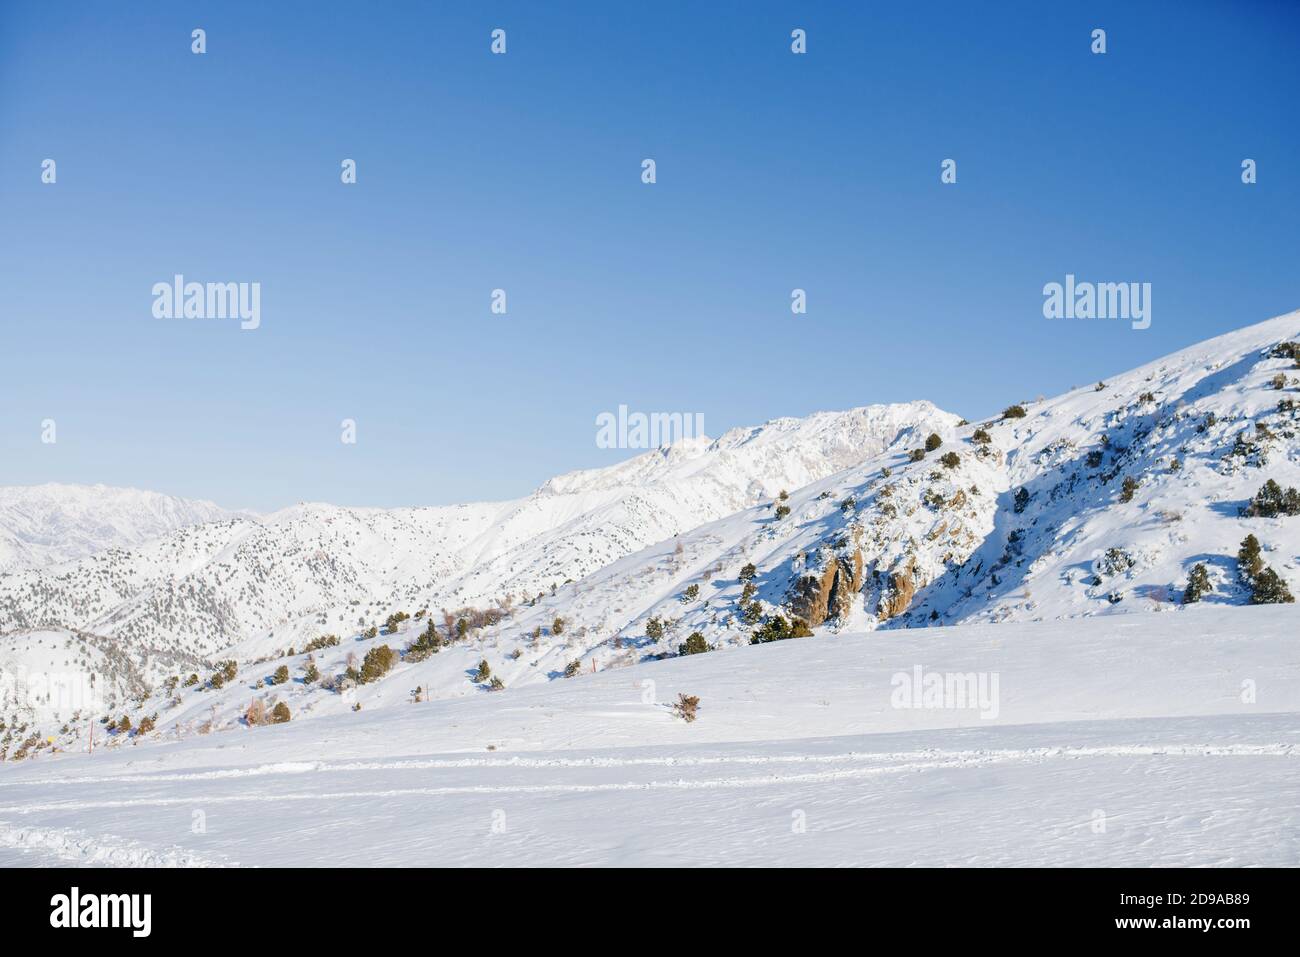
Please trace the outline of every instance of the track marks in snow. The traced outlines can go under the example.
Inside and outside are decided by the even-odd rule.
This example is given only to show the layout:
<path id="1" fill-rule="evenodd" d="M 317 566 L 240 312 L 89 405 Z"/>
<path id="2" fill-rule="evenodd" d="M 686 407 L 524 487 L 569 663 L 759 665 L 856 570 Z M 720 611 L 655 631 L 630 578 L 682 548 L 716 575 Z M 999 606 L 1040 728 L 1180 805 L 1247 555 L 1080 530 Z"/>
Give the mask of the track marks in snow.
<path id="1" fill-rule="evenodd" d="M 91 801 L 61 801 L 0 807 L 0 814 L 25 814 L 46 811 L 89 810 L 207 804 L 237 804 L 267 802 L 336 801 L 417 796 L 566 793 L 591 793 L 644 790 L 711 790 L 807 784 L 932 770 L 973 768 L 1011 762 L 1039 762 L 1048 760 L 1126 757 L 1295 757 L 1295 744 L 1236 744 L 1232 745 L 1138 745 L 890 752 L 850 752 L 828 755 L 739 755 L 706 757 L 442 759 L 371 762 L 309 763 L 299 762 L 264 765 L 251 768 L 171 775 L 144 775 L 62 780 L 60 784 L 125 783 L 214 780 L 270 774 L 307 774 L 315 772 L 420 770 L 427 769 L 538 769 L 680 767 L 684 769 L 717 767 L 848 764 L 853 766 L 804 772 L 620 782 L 459 785 L 290 793 L 198 795 Z"/>
<path id="2" fill-rule="evenodd" d="M 47 861 L 53 859 L 60 864 L 118 867 L 202 867 L 227 866 L 177 846 L 158 849 L 138 842 L 106 835 L 95 837 L 67 828 L 19 827 L 0 821 L 0 848 L 30 851 Z"/>

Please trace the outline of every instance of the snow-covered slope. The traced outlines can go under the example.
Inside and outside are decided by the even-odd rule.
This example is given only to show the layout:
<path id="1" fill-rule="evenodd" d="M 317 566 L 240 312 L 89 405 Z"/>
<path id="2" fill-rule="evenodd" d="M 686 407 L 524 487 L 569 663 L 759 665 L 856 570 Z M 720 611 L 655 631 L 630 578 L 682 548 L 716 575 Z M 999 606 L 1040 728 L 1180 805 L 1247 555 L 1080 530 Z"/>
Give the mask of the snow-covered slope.
<path id="1" fill-rule="evenodd" d="M 0 576 L 0 629 L 75 628 L 121 639 L 139 649 L 164 647 L 180 653 L 210 655 L 251 638 L 273 632 L 278 646 L 302 642 L 324 630 L 344 632 L 384 618 L 393 608 L 509 605 L 590 573 L 631 552 L 730 513 L 786 487 L 794 488 L 957 421 L 925 401 L 772 421 L 758 428 L 733 430 L 713 442 L 696 440 L 648 452 L 612 467 L 559 476 L 522 500 L 436 508 L 370 509 L 301 504 L 256 520 L 240 518 L 184 528 L 133 549 L 108 549 L 72 564 Z"/>
<path id="2" fill-rule="evenodd" d="M 77 559 L 111 548 L 131 548 L 185 526 L 226 519 L 236 514 L 207 501 L 185 499 L 137 489 L 59 484 L 0 487 L 0 572 L 23 568 L 37 568 Z"/>
<path id="3" fill-rule="evenodd" d="M 615 467 L 559 477 L 522 501 L 443 509 L 367 510 L 301 505 L 258 522 L 236 521 L 187 528 L 133 551 L 106 553 L 46 572 L 0 577 L 0 621 L 7 630 L 77 628 L 116 643 L 142 674 L 178 679 L 136 704 L 118 704 L 135 721 L 155 713 L 160 727 L 239 727 L 251 702 L 286 702 L 296 719 L 405 706 L 415 698 L 481 697 L 496 682 L 507 691 L 677 655 L 687 648 L 716 651 L 783 635 L 779 625 L 797 620 L 819 635 L 970 622 L 1007 622 L 1157 612 L 1179 617 L 1192 568 L 1204 566 L 1210 587 L 1201 604 L 1246 606 L 1252 597 L 1237 571 L 1236 552 L 1247 533 L 1262 542 L 1264 560 L 1292 590 L 1300 586 L 1300 517 L 1252 517 L 1241 512 L 1266 481 L 1299 488 L 1296 351 L 1279 347 L 1300 337 L 1298 312 L 1203 343 L 1055 399 L 1030 402 L 1008 395 L 1008 413 L 968 425 L 923 403 L 788 420 L 638 457 Z M 362 660 L 385 645 L 398 654 L 395 668 L 358 683 Z M 211 682 L 218 659 L 238 662 L 233 680 Z M 306 655 L 303 646 L 324 633 L 341 639 Z M 396 610 L 414 616 L 375 633 Z M 82 733 L 76 727 L 58 741 L 70 748 Z M 403 657 L 424 633 L 425 647 Z M 272 682 L 281 664 L 288 680 Z"/>
<path id="4" fill-rule="evenodd" d="M 742 647 L 457 701 L 441 700 L 339 710 L 310 719 L 297 709 L 288 725 L 215 730 L 181 718 L 142 738 L 113 735 L 90 756 L 46 753 L 0 770 L 0 866 L 55 864 L 437 865 L 612 864 L 655 865 L 1300 865 L 1300 665 L 1293 649 L 1300 613 L 1287 606 L 1243 609 L 1199 607 L 1174 615 L 873 632 Z M 907 688 L 918 669 L 949 687 L 979 689 L 968 698 Z M 669 707 L 682 694 L 699 696 L 697 720 L 686 724 Z M 401 685 L 415 686 L 427 663 L 398 665 Z M 278 686 L 283 699 L 305 709 L 296 687 Z M 199 702 L 215 693 L 187 690 Z"/>

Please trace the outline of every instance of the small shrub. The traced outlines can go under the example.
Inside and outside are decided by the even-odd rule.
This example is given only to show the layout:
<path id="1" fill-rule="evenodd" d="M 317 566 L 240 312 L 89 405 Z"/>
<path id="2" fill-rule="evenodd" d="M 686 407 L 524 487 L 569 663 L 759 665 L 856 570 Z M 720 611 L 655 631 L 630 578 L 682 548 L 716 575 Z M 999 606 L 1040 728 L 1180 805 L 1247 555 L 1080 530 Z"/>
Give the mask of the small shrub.
<path id="1" fill-rule="evenodd" d="M 561 635 L 564 631 L 566 623 L 562 617 L 557 616 L 552 623 L 551 630 L 554 635 Z"/>
<path id="2" fill-rule="evenodd" d="M 936 450 L 943 444 L 942 439 L 937 433 L 932 433 L 925 439 L 925 450 L 928 452 Z"/>
<path id="3" fill-rule="evenodd" d="M 949 451 L 940 457 L 940 461 L 946 468 L 953 469 L 959 466 L 960 462 L 960 456 L 954 451 Z"/>
<path id="4" fill-rule="evenodd" d="M 284 702 L 277 702 L 271 710 L 270 719 L 270 723 L 288 723 L 291 719 L 291 715 L 290 710 Z"/>
<path id="5" fill-rule="evenodd" d="M 1002 419 L 1006 419 L 1025 418 L 1026 412 L 1022 405 L 1011 405 L 1002 412 Z"/>
<path id="6" fill-rule="evenodd" d="M 1131 476 L 1126 476 L 1123 481 L 1119 497 L 1119 501 L 1123 503 L 1131 502 L 1140 484 Z"/>
<path id="7" fill-rule="evenodd" d="M 491 679 L 489 685 L 489 690 L 496 691 L 503 690 L 505 687 L 504 683 L 499 677 L 494 675 Z"/>
<path id="8" fill-rule="evenodd" d="M 341 641 L 337 635 L 330 634 L 321 636 L 308 642 L 304 649 L 305 652 L 309 653 L 338 645 Z"/>
<path id="9" fill-rule="evenodd" d="M 1013 511 L 1018 514 L 1024 511 L 1030 499 L 1030 494 L 1026 488 L 1022 486 L 1017 491 L 1014 496 L 1013 507 Z"/>
<path id="10" fill-rule="evenodd" d="M 700 700 L 698 696 L 691 696 L 681 693 L 676 703 L 672 706 L 674 714 L 678 717 L 682 718 L 685 722 L 690 723 L 696 720 Z"/>
<path id="11" fill-rule="evenodd" d="M 254 699 L 245 711 L 244 717 L 247 724 L 252 727 L 260 726 L 266 722 L 267 717 L 265 703 L 260 699 Z"/>
<path id="12" fill-rule="evenodd" d="M 1097 568 L 1104 576 L 1111 577 L 1125 573 L 1135 566 L 1136 562 L 1124 549 L 1112 547 L 1107 549 L 1098 562 Z"/>
<path id="13" fill-rule="evenodd" d="M 1271 387 L 1275 390 L 1283 390 L 1286 386 L 1286 378 L 1284 374 L 1278 373 L 1271 379 Z"/>
<path id="14" fill-rule="evenodd" d="M 309 660 L 304 668 L 304 675 L 303 679 L 305 684 L 310 684 L 318 681 L 320 677 L 320 673 L 314 660 Z"/>
<path id="15" fill-rule="evenodd" d="M 747 563 L 741 570 L 738 576 L 738 580 L 742 582 L 747 582 L 752 580 L 756 575 L 756 566 L 752 563 Z"/>
<path id="16" fill-rule="evenodd" d="M 694 583 L 686 588 L 679 600 L 683 604 L 693 601 L 699 596 L 699 585 Z"/>
<path id="17" fill-rule="evenodd" d="M 992 442 L 991 436 L 984 428 L 978 428 L 972 433 L 971 441 L 976 444 L 986 445 Z"/>
<path id="18" fill-rule="evenodd" d="M 781 504 L 775 510 L 775 516 L 777 520 L 781 520 L 790 514 L 791 509 L 787 505 Z"/>
<path id="19" fill-rule="evenodd" d="M 925 455 L 925 449 L 917 448 L 909 451 L 908 455 L 909 461 L 916 462 L 922 460 Z"/>
<path id="20" fill-rule="evenodd" d="M 563 675 L 566 678 L 570 678 L 578 674 L 581 669 L 581 661 L 576 659 L 568 663 L 565 668 Z"/>
<path id="21" fill-rule="evenodd" d="M 276 670 L 272 676 L 271 681 L 272 684 L 279 685 L 287 683 L 289 679 L 289 671 L 287 665 L 281 665 Z"/>
<path id="22" fill-rule="evenodd" d="M 473 679 L 476 683 L 486 681 L 491 677 L 491 670 L 489 664 L 486 659 L 482 659 L 479 664 L 477 671 Z"/>
<path id="23" fill-rule="evenodd" d="M 657 641 L 663 638 L 664 632 L 664 626 L 662 620 L 656 616 L 648 619 L 646 625 L 646 636 L 651 639 Z"/>

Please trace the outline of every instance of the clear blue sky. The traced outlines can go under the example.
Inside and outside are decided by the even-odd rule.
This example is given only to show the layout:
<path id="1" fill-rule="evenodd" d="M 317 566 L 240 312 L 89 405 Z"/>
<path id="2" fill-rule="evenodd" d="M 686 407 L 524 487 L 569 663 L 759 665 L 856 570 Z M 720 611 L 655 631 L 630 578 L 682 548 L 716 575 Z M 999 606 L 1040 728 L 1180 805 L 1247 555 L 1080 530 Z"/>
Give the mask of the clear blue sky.
<path id="1" fill-rule="evenodd" d="M 613 463 L 631 453 L 595 447 L 595 416 L 603 410 L 702 411 L 709 434 L 778 416 L 924 397 L 974 419 L 1022 398 L 1063 391 L 1221 332 L 1300 307 L 1300 4 L 1135 2 L 1082 4 L 534 3 L 89 3 L 0 5 L 0 484 L 64 481 L 130 485 L 264 510 L 307 499 L 359 505 L 433 504 L 521 495 L 555 472 Z M 1041 286 L 1069 272 L 1083 279 L 1153 283 L 1153 326 L 1043 319 Z M 179 272 L 199 281 L 260 281 L 263 326 L 153 319 L 151 286 Z M 492 288 L 508 290 L 508 316 L 488 312 Z M 489 53 L 491 28 L 508 30 L 508 54 Z M 808 290 L 809 314 L 790 314 L 792 288 Z M 940 161 L 958 160 L 958 185 L 939 183 Z M 339 183 L 341 159 L 358 161 L 358 185 Z M 808 30 L 808 54 L 790 53 L 791 28 Z M 1259 184 L 1241 185 L 1240 161 L 1258 161 Z M 1089 53 L 1092 28 L 1107 29 L 1108 53 Z M 358 421 L 357 445 L 339 442 L 341 419 Z M 57 421 L 58 444 L 40 444 L 40 421 Z M 644 157 L 657 160 L 658 184 L 639 182 Z M 40 183 L 42 159 L 57 160 L 58 184 Z M 207 29 L 208 53 L 189 52 L 194 27 Z"/>

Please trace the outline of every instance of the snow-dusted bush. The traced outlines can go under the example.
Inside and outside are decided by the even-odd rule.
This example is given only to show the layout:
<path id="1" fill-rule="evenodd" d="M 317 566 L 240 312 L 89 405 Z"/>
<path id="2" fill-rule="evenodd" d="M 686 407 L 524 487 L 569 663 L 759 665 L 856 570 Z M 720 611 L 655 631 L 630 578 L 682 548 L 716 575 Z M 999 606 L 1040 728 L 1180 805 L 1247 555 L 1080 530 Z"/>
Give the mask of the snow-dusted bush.
<path id="1" fill-rule="evenodd" d="M 1095 573 L 1101 578 L 1111 578 L 1126 573 L 1136 565 L 1136 561 L 1125 549 L 1111 546 L 1097 560 L 1094 566 Z"/>

